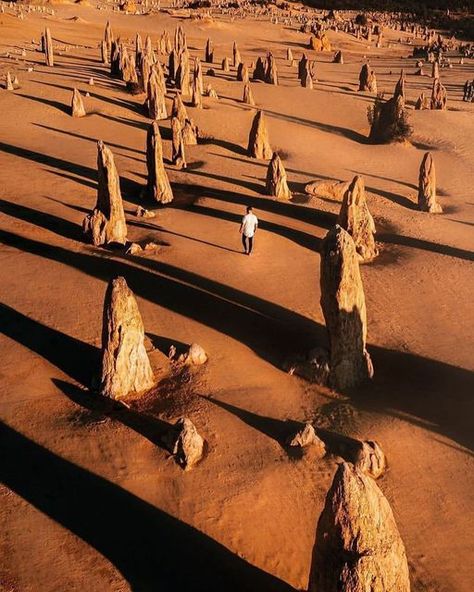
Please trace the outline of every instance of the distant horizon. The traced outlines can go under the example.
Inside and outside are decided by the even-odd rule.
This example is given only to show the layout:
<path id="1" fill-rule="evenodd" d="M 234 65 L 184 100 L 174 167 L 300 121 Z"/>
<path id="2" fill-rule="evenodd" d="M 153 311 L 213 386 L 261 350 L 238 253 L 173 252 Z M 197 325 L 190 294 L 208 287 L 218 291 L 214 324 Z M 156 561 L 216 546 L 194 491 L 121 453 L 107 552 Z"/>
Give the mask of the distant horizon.
<path id="1" fill-rule="evenodd" d="M 425 0 L 420 2 L 416 0 L 306 0 L 305 3 L 316 8 L 340 10 L 372 10 L 380 12 L 396 10 L 404 10 L 417 13 L 426 9 L 445 10 L 450 10 L 456 12 L 467 12 L 471 13 L 474 9 L 474 1 L 470 0 L 463 2 L 458 2 L 450 0 Z"/>

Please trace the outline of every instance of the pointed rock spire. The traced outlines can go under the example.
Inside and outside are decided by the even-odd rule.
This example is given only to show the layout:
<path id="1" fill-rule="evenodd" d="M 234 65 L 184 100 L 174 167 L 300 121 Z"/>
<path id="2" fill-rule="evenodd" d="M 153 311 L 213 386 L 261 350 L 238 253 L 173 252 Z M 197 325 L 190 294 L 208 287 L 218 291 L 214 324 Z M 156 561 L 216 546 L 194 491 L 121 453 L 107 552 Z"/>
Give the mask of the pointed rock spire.
<path id="1" fill-rule="evenodd" d="M 269 143 L 268 134 L 263 113 L 262 111 L 258 111 L 254 117 L 249 135 L 248 149 L 248 153 L 250 157 L 266 160 L 272 159 L 273 152 Z"/>
<path id="2" fill-rule="evenodd" d="M 113 243 L 126 244 L 127 230 L 120 189 L 119 178 L 115 165 L 112 152 L 99 140 L 97 161 L 98 171 L 98 189 L 97 202 L 94 211 L 86 217 L 83 223 L 84 232 L 96 246 Z"/>
<path id="3" fill-rule="evenodd" d="M 255 106 L 255 102 L 253 96 L 250 85 L 249 83 L 248 83 L 244 85 L 244 86 L 242 102 L 252 106 Z"/>
<path id="4" fill-rule="evenodd" d="M 153 67 L 148 81 L 147 94 L 147 102 L 148 114 L 151 119 L 160 120 L 166 119 L 168 117 L 165 99 L 165 89 L 155 68 Z"/>
<path id="5" fill-rule="evenodd" d="M 186 168 L 186 164 L 185 153 L 182 129 L 181 123 L 177 117 L 172 117 L 171 123 L 172 135 L 172 163 L 178 168 Z"/>
<path id="6" fill-rule="evenodd" d="M 377 82 L 375 72 L 371 70 L 368 64 L 363 64 L 359 77 L 359 91 L 365 91 L 373 93 L 377 93 Z"/>
<path id="7" fill-rule="evenodd" d="M 341 463 L 338 468 L 331 487 L 327 495 L 325 506 L 318 522 L 314 547 L 308 588 L 309 592 L 356 592 L 368 590 L 375 592 L 410 592 L 408 565 L 405 549 L 389 503 L 373 479 L 348 463 Z"/>
<path id="8" fill-rule="evenodd" d="M 447 106 L 447 92 L 445 87 L 440 82 L 439 78 L 436 78 L 433 84 L 431 99 L 431 110 L 446 110 Z"/>
<path id="9" fill-rule="evenodd" d="M 145 336 L 143 323 L 135 297 L 123 277 L 117 277 L 109 283 L 105 296 L 103 316 L 102 343 L 102 371 L 99 391 L 101 395 L 118 400 L 123 399 L 129 396 L 137 397 L 154 386 L 154 377 L 146 351 L 144 343 Z"/>
<path id="10" fill-rule="evenodd" d="M 330 383 L 335 389 L 343 390 L 356 386 L 373 376 L 373 369 L 370 357 L 366 349 L 367 322 L 364 290 L 360 273 L 358 257 L 353 238 L 337 224 L 326 236 L 322 244 L 320 271 L 321 297 L 321 305 L 328 333 L 330 354 Z"/>
<path id="11" fill-rule="evenodd" d="M 147 133 L 147 144 L 146 157 L 148 173 L 148 177 L 146 189 L 146 194 L 148 198 L 162 204 L 170 203 L 173 199 L 173 195 L 170 183 L 163 162 L 163 150 L 161 137 L 159 127 L 156 121 L 149 126 Z"/>
<path id="12" fill-rule="evenodd" d="M 431 153 L 427 152 L 424 156 L 420 168 L 419 177 L 418 206 L 420 210 L 432 213 L 442 213 L 442 209 L 440 205 L 437 201 L 436 188 L 436 175 L 434 162 Z"/>
<path id="13" fill-rule="evenodd" d="M 52 38 L 51 33 L 49 27 L 46 27 L 44 34 L 44 48 L 46 65 L 50 67 L 54 67 L 54 56 Z"/>
<path id="14" fill-rule="evenodd" d="M 266 181 L 266 193 L 279 199 L 291 199 L 292 195 L 288 187 L 286 172 L 280 157 L 275 151 L 274 153 L 268 167 Z"/>
<path id="15" fill-rule="evenodd" d="M 374 237 L 376 232 L 373 218 L 368 208 L 366 197 L 364 179 L 360 176 L 356 176 L 345 193 L 338 219 L 338 224 L 350 234 L 355 244 L 356 250 L 362 261 L 369 261 L 374 259 L 378 254 L 378 249 L 376 245 Z"/>
<path id="16" fill-rule="evenodd" d="M 86 113 L 81 94 L 77 88 L 74 88 L 72 96 L 71 109 L 71 115 L 74 117 L 85 117 Z"/>

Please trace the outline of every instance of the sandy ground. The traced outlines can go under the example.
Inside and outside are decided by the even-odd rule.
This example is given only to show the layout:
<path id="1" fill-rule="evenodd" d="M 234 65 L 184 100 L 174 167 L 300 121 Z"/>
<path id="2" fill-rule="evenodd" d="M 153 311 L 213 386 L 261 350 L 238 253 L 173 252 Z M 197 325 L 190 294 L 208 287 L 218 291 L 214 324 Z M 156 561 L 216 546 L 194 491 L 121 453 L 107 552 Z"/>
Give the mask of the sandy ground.
<path id="1" fill-rule="evenodd" d="M 281 444 L 297 421 L 311 420 L 338 433 L 379 440 L 389 459 L 390 471 L 378 482 L 391 503 L 406 546 L 414 592 L 472 592 L 473 411 L 474 155 L 472 148 L 474 106 L 461 102 L 461 83 L 474 76 L 474 61 L 441 72 L 450 98 L 448 112 L 410 112 L 415 131 L 411 145 L 369 146 L 366 110 L 372 99 L 355 91 L 363 56 L 370 55 L 381 88 L 391 92 L 401 67 L 406 67 L 409 105 L 432 84 L 429 77 L 416 77 L 409 47 L 387 32 L 392 48 L 373 49 L 343 34 L 330 34 L 333 46 L 344 50 L 345 65 L 331 64 L 331 54 L 318 54 L 316 90 L 299 88 L 295 70 L 283 60 L 289 45 L 299 59 L 308 36 L 266 21 L 195 22 L 166 15 L 128 16 L 76 5 L 57 6 L 55 16 L 29 15 L 23 22 L 8 13 L 0 15 L 0 75 L 10 69 L 18 74 L 22 88 L 10 93 L 0 89 L 1 423 L 0 590 L 19 592 L 201 590 L 269 591 L 306 589 L 316 525 L 338 458 L 317 459 L 310 453 L 295 459 Z M 204 78 L 219 92 L 220 100 L 204 99 L 204 110 L 189 109 L 207 140 L 187 150 L 189 169 L 181 172 L 167 165 L 177 200 L 147 222 L 134 217 L 146 171 L 144 155 L 147 121 L 141 106 L 143 96 L 131 97 L 100 63 L 97 48 L 107 17 L 121 37 L 133 39 L 136 31 L 158 38 L 163 30 L 184 26 L 192 54 L 202 57 L 206 38 L 214 39 L 217 76 Z M 362 267 L 369 318 L 369 349 L 375 365 L 374 384 L 344 396 L 306 383 L 280 370 L 285 356 L 325 342 L 324 322 L 319 304 L 319 245 L 340 207 L 334 200 L 303 197 L 303 184 L 316 179 L 350 180 L 356 173 L 364 175 L 382 252 L 376 263 Z M 98 367 L 103 298 L 108 279 L 123 274 L 137 297 L 157 366 L 171 344 L 200 343 L 210 355 L 210 362 L 188 382 L 173 378 L 164 381 L 139 415 L 135 409 L 106 413 L 85 390 Z M 267 163 L 247 158 L 245 148 L 253 112 L 241 104 L 242 84 L 219 69 L 235 38 L 247 63 L 271 49 L 277 57 L 281 86 L 252 84 L 257 103 L 266 113 L 272 147 L 282 150 L 294 198 L 293 203 L 280 203 L 262 195 Z M 156 240 L 164 244 L 157 255 L 132 257 L 84 244 L 79 226 L 96 201 L 96 140 L 103 139 L 113 151 L 120 175 L 131 240 Z M 160 444 L 160 430 L 184 413 L 192 419 L 208 442 L 208 457 L 194 470 L 184 474 Z M 435 157 L 443 216 L 431 216 L 414 210 L 419 163 L 428 148 Z M 237 225 L 247 204 L 253 204 L 261 222 L 253 257 L 242 256 Z M 31 43 L 49 25 L 56 45 L 72 44 L 49 69 Z M 73 120 L 67 111 L 73 86 L 84 92 L 88 117 Z M 25 59 L 4 57 L 25 47 L 34 72 L 26 72 Z M 169 121 L 162 121 L 165 157 L 170 157 Z"/>

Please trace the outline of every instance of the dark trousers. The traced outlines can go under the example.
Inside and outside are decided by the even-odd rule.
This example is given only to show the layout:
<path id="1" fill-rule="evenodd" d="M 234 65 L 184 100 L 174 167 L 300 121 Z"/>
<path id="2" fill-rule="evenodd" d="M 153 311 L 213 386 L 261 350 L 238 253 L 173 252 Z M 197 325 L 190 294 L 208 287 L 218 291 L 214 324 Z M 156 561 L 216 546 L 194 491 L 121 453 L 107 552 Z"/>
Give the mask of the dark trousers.
<path id="1" fill-rule="evenodd" d="M 253 237 L 246 237 L 243 233 L 242 236 L 242 242 L 244 249 L 245 253 L 251 253 L 253 248 Z"/>

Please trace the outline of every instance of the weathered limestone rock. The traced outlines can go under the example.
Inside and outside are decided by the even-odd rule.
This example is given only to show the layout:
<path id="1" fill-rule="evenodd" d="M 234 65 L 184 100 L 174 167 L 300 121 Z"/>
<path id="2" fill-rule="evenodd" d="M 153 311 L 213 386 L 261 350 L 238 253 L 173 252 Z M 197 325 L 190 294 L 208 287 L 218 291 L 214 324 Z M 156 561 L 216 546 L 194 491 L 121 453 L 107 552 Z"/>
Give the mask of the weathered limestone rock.
<path id="1" fill-rule="evenodd" d="M 181 418 L 172 428 L 165 438 L 167 446 L 170 451 L 174 456 L 177 462 L 184 470 L 188 470 L 201 460 L 204 454 L 204 440 L 200 435 L 191 420 L 187 418 Z"/>
<path id="2" fill-rule="evenodd" d="M 139 90 L 139 84 L 137 72 L 135 62 L 134 56 L 127 53 L 125 53 L 123 60 L 123 66 L 121 74 L 122 79 L 127 83 L 127 88 L 135 90 Z"/>
<path id="3" fill-rule="evenodd" d="M 210 85 L 212 84 L 209 84 L 206 86 L 205 95 L 208 97 L 212 99 L 217 99 L 219 98 L 217 93 L 215 89 Z"/>
<path id="4" fill-rule="evenodd" d="M 112 152 L 99 140 L 97 161 L 98 171 L 98 193 L 96 206 L 92 213 L 86 217 L 83 223 L 83 231 L 96 246 L 113 243 L 126 244 L 127 230 L 120 188 L 119 179 Z"/>
<path id="5" fill-rule="evenodd" d="M 145 45 L 144 49 L 143 54 L 147 56 L 151 63 L 154 64 L 156 60 L 155 61 L 155 57 L 153 49 L 153 44 L 150 36 L 148 34 L 145 40 Z"/>
<path id="6" fill-rule="evenodd" d="M 249 136 L 248 149 L 248 153 L 250 157 L 266 160 L 272 159 L 273 152 L 269 143 L 268 134 L 265 123 L 264 116 L 262 111 L 258 111 L 254 117 Z"/>
<path id="7" fill-rule="evenodd" d="M 359 77 L 359 91 L 364 91 L 373 93 L 377 93 L 377 82 L 375 72 L 371 70 L 368 64 L 364 64 L 361 70 Z"/>
<path id="8" fill-rule="evenodd" d="M 200 94 L 203 95 L 204 93 L 204 86 L 203 79 L 202 66 L 201 61 L 197 57 L 194 62 L 193 77 L 193 83 L 197 84 L 199 89 Z"/>
<path id="9" fill-rule="evenodd" d="M 249 83 L 248 83 L 244 85 L 244 86 L 242 102 L 252 106 L 255 106 L 255 102 L 253 96 L 250 85 Z"/>
<path id="10" fill-rule="evenodd" d="M 100 387 L 100 394 L 113 399 L 123 399 L 130 395 L 135 397 L 142 394 L 154 386 L 154 377 L 147 355 L 144 342 L 145 337 L 143 324 L 136 300 L 123 277 L 117 277 L 110 282 L 106 293 L 104 305 L 102 341 L 102 369 Z"/>
<path id="11" fill-rule="evenodd" d="M 351 235 L 361 261 L 369 261 L 374 259 L 379 253 L 374 237 L 376 232 L 375 225 L 373 218 L 369 211 L 366 199 L 364 179 L 360 176 L 356 176 L 345 193 L 338 219 L 338 224 Z"/>
<path id="12" fill-rule="evenodd" d="M 269 84 L 278 85 L 278 72 L 275 58 L 271 52 L 267 55 L 267 65 L 265 75 L 265 81 Z"/>
<path id="13" fill-rule="evenodd" d="M 77 88 L 74 88 L 72 96 L 71 109 L 71 115 L 74 117 L 85 117 L 86 113 L 81 94 Z"/>
<path id="14" fill-rule="evenodd" d="M 313 84 L 313 79 L 308 67 L 307 68 L 303 78 L 301 78 L 301 86 L 305 88 L 310 88 L 308 89 L 313 90 L 314 85 Z"/>
<path id="15" fill-rule="evenodd" d="M 202 101 L 202 96 L 199 81 L 196 75 L 193 79 L 192 90 L 192 98 L 191 103 L 193 107 L 197 108 L 202 109 L 203 106 Z"/>
<path id="16" fill-rule="evenodd" d="M 447 106 L 447 92 L 445 87 L 440 82 L 439 78 L 436 78 L 433 84 L 431 99 L 431 110 L 446 110 Z"/>
<path id="17" fill-rule="evenodd" d="M 405 102 L 406 97 L 405 90 L 406 78 L 404 70 L 402 69 L 399 80 L 397 82 L 394 92 L 394 97 L 399 96 L 401 96 Z"/>
<path id="18" fill-rule="evenodd" d="M 185 146 L 193 145 L 197 145 L 198 141 L 198 135 L 199 131 L 196 125 L 192 119 L 188 118 L 185 121 L 181 131 L 183 142 Z"/>
<path id="19" fill-rule="evenodd" d="M 51 33 L 49 27 L 46 27 L 44 34 L 44 48 L 46 65 L 50 67 L 54 67 L 54 57 L 52 39 Z"/>
<path id="20" fill-rule="evenodd" d="M 320 38 L 322 45 L 322 50 L 325 51 L 331 51 L 331 44 L 328 36 L 327 33 L 322 33 L 321 35 L 320 33 Z"/>
<path id="21" fill-rule="evenodd" d="M 342 463 L 337 470 L 322 513 L 318 523 L 308 588 L 309 592 L 410 592 L 410 585 L 406 552 L 389 503 L 373 479 L 365 475 L 348 463 Z"/>
<path id="22" fill-rule="evenodd" d="M 238 66 L 237 69 L 237 80 L 245 83 L 246 85 L 249 81 L 249 75 L 247 65 L 241 62 Z"/>
<path id="23" fill-rule="evenodd" d="M 436 188 L 436 175 L 434 162 L 431 153 L 427 152 L 423 159 L 420 167 L 419 178 L 418 201 L 418 206 L 420 210 L 435 214 L 442 213 L 442 209 L 440 205 L 437 201 Z"/>
<path id="24" fill-rule="evenodd" d="M 265 66 L 264 62 L 261 57 L 258 57 L 256 63 L 252 76 L 253 80 L 258 80 L 265 81 L 265 77 L 266 73 Z"/>
<path id="25" fill-rule="evenodd" d="M 112 45 L 113 40 L 114 42 L 114 37 L 110 23 L 110 21 L 107 21 L 104 33 L 104 40 L 106 47 L 107 51 L 107 55 L 111 55 Z"/>
<path id="26" fill-rule="evenodd" d="M 321 305 L 328 333 L 330 354 L 330 384 L 337 389 L 344 390 L 362 383 L 373 376 L 372 362 L 366 348 L 367 320 L 364 290 L 359 268 L 358 256 L 353 239 L 344 229 L 337 224 L 326 236 L 322 244 L 320 280 L 321 286 Z"/>
<path id="27" fill-rule="evenodd" d="M 207 354 L 203 348 L 198 344 L 194 343 L 190 345 L 190 346 L 187 352 L 182 355 L 179 360 L 187 365 L 194 366 L 199 366 L 205 364 L 208 360 Z"/>
<path id="28" fill-rule="evenodd" d="M 214 57 L 214 52 L 213 45 L 211 39 L 207 39 L 205 51 L 205 62 L 208 63 L 213 63 Z"/>
<path id="29" fill-rule="evenodd" d="M 168 79 L 170 83 L 175 83 L 176 77 L 176 73 L 178 65 L 178 57 L 176 52 L 174 49 L 169 53 L 168 60 Z"/>
<path id="30" fill-rule="evenodd" d="M 318 51 L 322 51 L 322 45 L 321 40 L 317 37 L 313 35 L 311 37 L 308 45 L 311 50 Z"/>
<path id="31" fill-rule="evenodd" d="M 135 61 L 137 68 L 140 68 L 143 55 L 143 46 L 142 39 L 141 35 L 138 33 L 136 34 L 135 47 Z"/>
<path id="32" fill-rule="evenodd" d="M 440 76 L 439 69 L 439 63 L 438 61 L 434 61 L 432 66 L 432 70 L 431 77 L 436 80 L 437 78 L 438 80 Z"/>
<path id="33" fill-rule="evenodd" d="M 349 187 L 349 182 L 337 181 L 336 182 L 330 181 L 318 180 L 307 184 L 304 189 L 306 194 L 317 196 L 327 196 L 333 198 L 338 201 L 342 201 L 344 195 Z"/>
<path id="34" fill-rule="evenodd" d="M 147 148 L 146 155 L 148 174 L 147 185 L 145 191 L 147 197 L 159 203 L 164 204 L 170 203 L 173 199 L 173 194 L 163 162 L 163 150 L 159 127 L 155 120 L 148 129 L 147 134 Z"/>
<path id="35" fill-rule="evenodd" d="M 324 443 L 317 435 L 312 424 L 308 422 L 307 424 L 292 437 L 288 441 L 288 445 L 292 447 L 298 447 L 302 448 L 310 446 L 314 446 L 318 452 L 318 456 L 321 458 L 325 456 L 326 452 L 326 447 Z"/>
<path id="36" fill-rule="evenodd" d="M 422 92 L 419 97 L 416 103 L 415 104 L 415 110 L 423 110 L 430 109 L 431 107 L 431 102 L 427 100 L 427 98 L 424 93 L 425 92 Z"/>
<path id="37" fill-rule="evenodd" d="M 116 76 L 114 77 L 120 76 L 120 62 L 121 58 L 120 41 L 118 40 L 113 40 L 111 45 L 110 58 L 110 71 L 111 75 Z"/>
<path id="38" fill-rule="evenodd" d="M 176 93 L 173 100 L 171 117 L 177 117 L 180 122 L 182 126 L 188 117 L 187 111 L 185 107 L 180 93 Z"/>
<path id="39" fill-rule="evenodd" d="M 293 61 L 293 54 L 291 48 L 287 48 L 287 61 L 291 64 Z"/>
<path id="40" fill-rule="evenodd" d="M 172 135 L 172 163 L 178 168 L 186 168 L 186 164 L 184 144 L 181 123 L 177 117 L 172 117 L 171 123 Z"/>
<path id="41" fill-rule="evenodd" d="M 198 141 L 199 130 L 193 120 L 189 116 L 182 100 L 181 96 L 178 92 L 173 99 L 172 114 L 172 118 L 176 117 L 178 119 L 181 126 L 181 133 L 184 145 L 196 145 Z"/>
<path id="42" fill-rule="evenodd" d="M 159 76 L 155 68 L 153 66 L 148 82 L 146 106 L 147 104 L 148 114 L 151 119 L 158 120 L 166 119 L 168 117 L 165 99 L 165 90 L 164 85 Z"/>
<path id="43" fill-rule="evenodd" d="M 308 60 L 304 52 L 301 58 L 298 63 L 298 77 L 301 81 L 306 78 L 307 74 L 309 70 L 309 65 Z"/>
<path id="44" fill-rule="evenodd" d="M 344 60 L 342 52 L 340 50 L 336 52 L 333 59 L 333 63 L 342 64 L 344 64 Z"/>
<path id="45" fill-rule="evenodd" d="M 278 154 L 274 152 L 268 167 L 266 179 L 266 193 L 278 199 L 291 199 L 292 195 L 288 187 L 286 171 Z"/>
<path id="46" fill-rule="evenodd" d="M 368 440 L 360 443 L 360 447 L 357 452 L 354 464 L 361 472 L 375 479 L 377 479 L 385 473 L 387 466 L 385 454 L 377 442 Z"/>
<path id="47" fill-rule="evenodd" d="M 233 65 L 236 69 L 238 66 L 242 61 L 239 49 L 235 41 L 233 43 Z"/>
<path id="48" fill-rule="evenodd" d="M 181 90 L 183 96 L 191 96 L 190 74 L 189 59 L 187 52 L 183 52 L 183 53 L 179 55 L 179 62 L 176 73 L 176 85 L 179 90 Z"/>
<path id="49" fill-rule="evenodd" d="M 14 89 L 13 83 L 12 82 L 11 75 L 9 71 L 8 70 L 6 76 L 5 89 L 9 91 L 13 91 Z"/>
<path id="50" fill-rule="evenodd" d="M 130 243 L 128 247 L 125 252 L 126 255 L 135 255 L 143 252 L 143 249 L 140 244 L 136 243 Z"/>
<path id="51" fill-rule="evenodd" d="M 224 57 L 222 61 L 222 68 L 223 72 L 227 73 L 230 72 L 230 66 L 228 57 Z"/>
<path id="52" fill-rule="evenodd" d="M 156 216 L 155 212 L 146 209 L 141 206 L 137 206 L 137 208 L 135 212 L 135 216 L 143 218 L 153 218 Z"/>
<path id="53" fill-rule="evenodd" d="M 326 33 L 321 32 L 316 35 L 313 35 L 310 39 L 309 46 L 312 50 L 320 52 L 323 51 L 331 51 L 331 44 L 328 37 Z"/>

